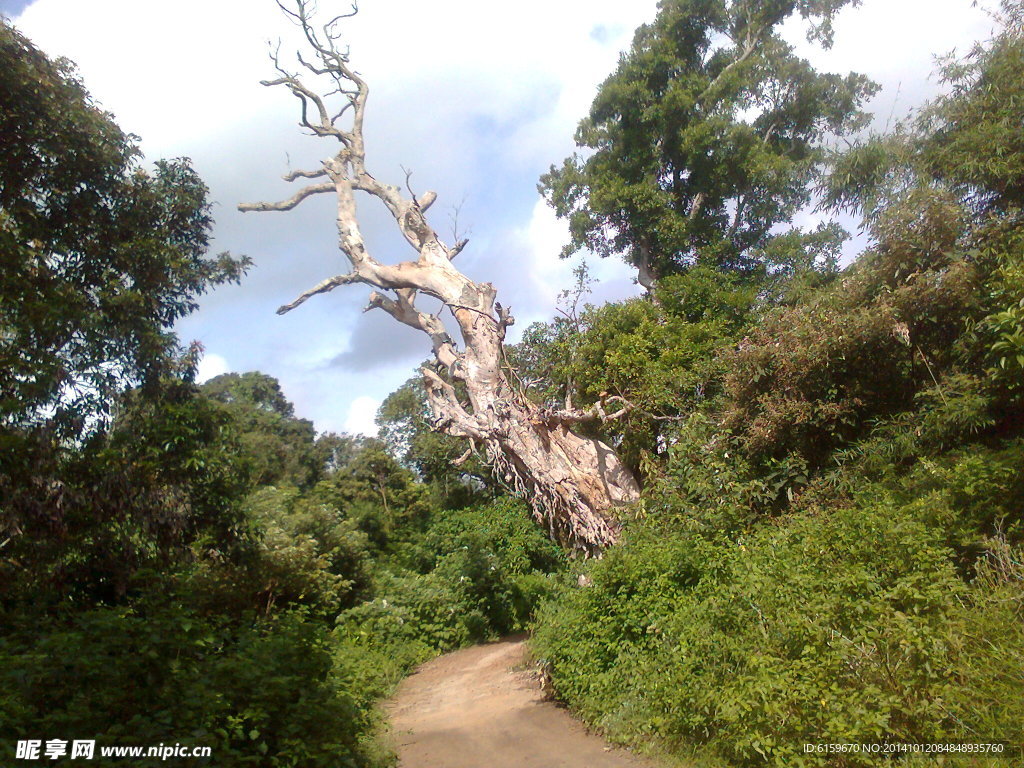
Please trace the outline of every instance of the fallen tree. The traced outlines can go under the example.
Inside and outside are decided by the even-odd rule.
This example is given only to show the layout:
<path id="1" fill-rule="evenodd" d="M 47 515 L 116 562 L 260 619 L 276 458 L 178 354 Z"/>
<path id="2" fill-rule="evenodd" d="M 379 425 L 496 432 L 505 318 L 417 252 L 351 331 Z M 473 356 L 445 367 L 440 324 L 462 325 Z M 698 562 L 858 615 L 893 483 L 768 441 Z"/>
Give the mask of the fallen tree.
<path id="1" fill-rule="evenodd" d="M 449 245 L 442 240 L 424 216 L 436 199 L 436 193 L 413 194 L 406 175 L 406 190 L 380 182 L 367 171 L 363 126 L 369 90 L 363 78 L 350 67 L 349 50 L 339 47 L 339 22 L 355 14 L 356 8 L 321 25 L 313 25 L 314 4 L 308 0 L 296 0 L 292 10 L 278 0 L 279 7 L 299 26 L 314 56 L 310 62 L 298 54 L 297 63 L 312 76 L 329 79 L 332 87 L 324 94 L 307 86 L 299 75 L 283 67 L 277 51 L 271 56 L 279 76 L 262 84 L 285 87 L 301 102 L 301 125 L 317 136 L 336 142 L 339 149 L 317 169 L 294 171 L 282 177 L 287 181 L 314 180 L 286 200 L 239 205 L 241 211 L 289 211 L 314 194 L 336 195 L 339 247 L 350 264 L 350 271 L 324 280 L 278 310 L 279 315 L 292 310 L 311 297 L 345 285 L 364 284 L 373 288 L 366 310 L 379 309 L 430 338 L 435 363 L 421 368 L 436 430 L 467 438 L 470 444 L 462 460 L 475 453 L 484 457 L 500 480 L 531 503 L 536 518 L 560 544 L 590 555 L 615 542 L 620 528 L 615 509 L 639 497 L 636 480 L 608 445 L 573 431 L 574 425 L 589 421 L 606 421 L 623 415 L 631 406 L 612 397 L 585 410 L 543 408 L 531 402 L 504 359 L 504 335 L 515 319 L 497 300 L 494 286 L 469 280 L 452 262 L 468 243 L 464 239 Z M 387 208 L 416 258 L 391 264 L 377 260 L 368 250 L 360 231 L 356 203 L 357 191 L 377 199 Z M 417 308 L 416 299 L 421 293 L 442 301 L 442 308 L 433 314 Z M 447 308 L 461 335 L 461 345 L 449 333 L 440 315 Z"/>

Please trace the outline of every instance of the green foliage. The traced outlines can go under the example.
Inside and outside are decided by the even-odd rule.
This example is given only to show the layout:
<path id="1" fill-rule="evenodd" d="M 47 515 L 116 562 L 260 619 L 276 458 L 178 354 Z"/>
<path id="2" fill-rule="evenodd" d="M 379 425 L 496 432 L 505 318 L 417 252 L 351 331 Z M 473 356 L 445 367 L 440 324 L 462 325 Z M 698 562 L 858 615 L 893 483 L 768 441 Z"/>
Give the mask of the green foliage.
<path id="1" fill-rule="evenodd" d="M 616 253 L 662 277 L 696 261 L 727 267 L 748 268 L 757 262 L 755 251 L 773 240 L 776 225 L 785 224 L 808 202 L 825 134 L 840 134 L 860 124 L 859 103 L 875 89 L 863 76 L 818 73 L 780 38 L 779 27 L 796 14 L 812 22 L 810 36 L 831 44 L 831 18 L 848 1 L 750 3 L 727 0 L 673 0 L 661 3 L 655 22 L 641 27 L 615 72 L 601 87 L 588 116 L 579 126 L 575 142 L 588 152 L 570 158 L 542 178 L 540 187 L 560 217 L 568 219 L 572 239 L 563 256 L 585 247 L 603 256 Z"/>
<path id="2" fill-rule="evenodd" d="M 554 588 L 555 582 L 550 575 L 564 566 L 564 554 L 530 522 L 524 504 L 505 500 L 488 505 L 441 513 L 422 535 L 399 550 L 396 557 L 379 573 L 376 589 L 380 597 L 352 609 L 341 619 L 353 637 L 371 639 L 376 646 L 413 646 L 412 658 L 498 637 L 524 628 L 540 598 Z"/>
<path id="3" fill-rule="evenodd" d="M 363 748 L 373 726 L 370 702 L 335 663 L 326 618 L 356 601 L 366 587 L 365 540 L 354 526 L 314 503 L 281 503 L 265 516 L 244 504 L 259 451 L 275 436 L 284 474 L 296 474 L 287 457 L 316 455 L 311 426 L 295 420 L 272 380 L 256 375 L 233 382 L 250 400 L 225 404 L 199 394 L 192 383 L 198 347 L 182 357 L 171 329 L 209 285 L 238 277 L 247 262 L 206 256 L 211 221 L 205 187 L 185 160 L 158 163 L 152 174 L 139 169 L 134 141 L 94 106 L 67 61 L 51 62 L 8 25 L 0 23 L 0 150 L 0 252 L 4 277 L 0 290 L 0 711 L 0 739 L 10 760 L 17 738 L 96 738 L 100 745 L 178 743 L 212 746 L 218 766 L 368 765 L 378 758 Z M 317 460 L 297 460 L 316 478 L 345 451 L 336 438 Z M 276 419 L 251 417 L 270 401 Z"/>
<path id="4" fill-rule="evenodd" d="M 368 556 L 370 548 L 367 535 L 359 530 L 355 521 L 344 517 L 339 510 L 314 498 L 303 498 L 296 490 L 264 487 L 247 498 L 250 519 L 260 532 L 260 554 L 252 569 L 257 602 L 267 607 L 303 604 L 332 618 L 367 594 L 370 587 Z"/>
<path id="5" fill-rule="evenodd" d="M 988 256 L 996 264 L 986 287 L 986 294 L 992 297 L 988 307 L 993 311 L 983 319 L 979 326 L 987 346 L 986 359 L 991 365 L 988 372 L 1017 402 L 1021 396 L 1024 367 L 1024 261 L 1020 257 L 1024 243 L 1024 232 L 1017 231 L 1004 238 L 995 238 Z"/>
<path id="6" fill-rule="evenodd" d="M 176 351 L 170 325 L 196 307 L 197 298 L 209 285 L 238 278 L 248 261 L 206 256 L 211 221 L 205 186 L 185 160 L 159 161 L 151 174 L 138 167 L 139 152 L 131 137 L 122 133 L 107 115 L 95 107 L 66 60 L 52 62 L 6 23 L 0 24 L 0 65 L 5 73 L 0 89 L 0 153 L 5 158 L 0 174 L 0 263 L 4 276 L 0 292 L 0 429 L 44 424 L 65 438 L 95 429 L 109 415 L 114 396 L 126 385 L 152 383 L 174 371 Z"/>
<path id="7" fill-rule="evenodd" d="M 940 529 L 923 524 L 906 508 L 868 502 L 852 507 L 809 512 L 735 539 L 716 540 L 655 528 L 634 532 L 629 542 L 592 568 L 593 588 L 573 591 L 544 606 L 535 638 L 536 653 L 551 665 L 556 690 L 586 717 L 621 740 L 642 741 L 655 737 L 681 750 L 695 743 L 737 765 L 872 765 L 874 756 L 848 756 L 845 761 L 802 755 L 803 743 L 968 739 L 981 732 L 1018 743 L 1024 736 L 1010 706 L 991 713 L 973 703 L 998 694 L 1018 701 L 1024 691 L 1018 658 L 980 695 L 972 670 L 988 652 L 964 605 L 983 604 L 1003 655 L 1024 642 L 1019 619 L 1021 584 L 996 577 L 1004 602 L 990 601 L 986 583 L 962 584 L 939 538 Z"/>
<path id="8" fill-rule="evenodd" d="M 436 653 L 524 628 L 538 602 L 554 589 L 564 556 L 530 521 L 522 504 L 504 503 L 441 514 L 429 504 L 429 492 L 372 441 L 364 441 L 345 462 L 308 491 L 292 486 L 250 488 L 245 425 L 257 434 L 266 424 L 242 422 L 236 411 L 180 382 L 164 382 L 159 399 L 139 389 L 123 397 L 114 426 L 61 465 L 57 520 L 42 517 L 43 501 L 36 499 L 38 521 L 24 514 L 0 561 L 0 647 L 5 693 L 0 699 L 4 738 L 32 736 L 40 725 L 97 739 L 101 744 L 177 742 L 212 746 L 219 765 L 370 765 L 384 759 L 372 744 L 375 702 L 416 663 Z M 30 484 L 18 504 L 32 500 Z M 279 410 L 291 414 L 291 405 L 282 399 Z"/>
<path id="9" fill-rule="evenodd" d="M 14 739 L 49 734 L 94 739 L 101 745 L 177 743 L 211 747 L 216 765 L 316 766 L 367 765 L 359 740 L 371 725 L 366 704 L 335 674 L 328 633 L 300 613 L 284 613 L 263 621 L 236 623 L 222 616 L 197 614 L 186 592 L 169 599 L 152 598 L 128 607 L 102 607 L 70 613 L 63 621 L 8 626 L 0 640 L 0 676 L 4 693 L 0 697 L 0 728 L 10 760 L 14 758 Z M 101 759 L 97 751 L 97 765 L 113 765 L 118 761 Z"/>
<path id="10" fill-rule="evenodd" d="M 524 381 L 530 382 L 528 394 L 545 405 L 560 406 L 567 393 L 576 406 L 586 407 L 610 395 L 622 396 L 636 407 L 626 418 L 601 426 L 601 437 L 617 445 L 620 456 L 635 468 L 645 467 L 649 458 L 662 450 L 667 424 L 717 396 L 720 390 L 721 370 L 716 354 L 736 342 L 754 312 L 767 282 L 698 265 L 682 274 L 669 276 L 660 281 L 655 292 L 656 302 L 638 299 L 597 307 L 586 307 L 575 326 L 562 319 L 528 328 L 521 343 L 509 351 L 509 357 Z"/>
<path id="11" fill-rule="evenodd" d="M 1024 91 L 1020 76 L 1020 62 L 1024 57 L 1024 38 L 1021 34 L 1022 10 L 1018 1 L 1004 0 L 999 18 L 1001 31 L 987 44 L 976 44 L 965 58 L 945 57 L 941 75 L 950 90 L 921 114 L 922 132 L 926 134 L 923 150 L 927 171 L 941 178 L 970 199 L 977 208 L 1004 213 L 1024 206 L 1024 141 L 1018 128 L 1024 111 L 1021 101 Z"/>
<path id="12" fill-rule="evenodd" d="M 958 241 L 963 215 L 957 203 L 938 191 L 920 190 L 880 215 L 874 226 L 879 241 L 841 280 L 803 304 L 775 312 L 757 327 L 728 359 L 725 381 L 729 401 L 725 424 L 741 437 L 745 448 L 753 457 L 777 457 L 795 451 L 812 466 L 823 466 L 833 449 L 862 436 L 872 421 L 912 408 L 915 396 L 930 387 L 945 392 L 942 375 L 972 361 L 974 340 L 970 330 L 985 317 L 984 285 L 988 266 Z"/>
<path id="13" fill-rule="evenodd" d="M 660 471 L 652 477 L 645 499 L 645 508 L 650 515 L 667 515 L 676 519 L 686 530 L 727 534 L 745 531 L 766 515 L 784 509 L 807 482 L 809 473 L 805 462 L 796 456 L 768 460 L 763 468 L 755 467 L 733 438 L 721 430 L 718 420 L 699 410 L 674 426 L 672 443 Z"/>
<path id="14" fill-rule="evenodd" d="M 1018 732 L 1006 736 L 1020 745 L 1019 723 L 1024 722 L 1024 698 L 1021 694 L 1024 676 L 1020 661 L 1024 656 L 1024 634 L 1020 629 L 1024 612 L 1024 551 L 1007 546 L 1005 541 L 993 540 L 979 565 L 966 599 L 953 607 L 954 615 L 952 625 L 945 635 L 958 659 L 960 679 L 968 682 L 949 701 L 952 715 L 969 724 L 979 733 L 1002 733 L 1007 724 L 1018 723 Z"/>
<path id="15" fill-rule="evenodd" d="M 970 574 L 979 557 L 996 537 L 1018 544 L 1024 540 L 1024 471 L 1021 463 L 1024 447 L 1020 438 L 991 447 L 976 444 L 961 446 L 954 450 L 936 451 L 925 433 L 916 442 L 893 440 L 891 427 L 857 446 L 836 478 L 827 478 L 830 484 L 838 482 L 848 496 L 866 502 L 868 492 L 875 498 L 884 497 L 914 510 L 914 514 L 943 534 L 945 544 L 955 550 L 962 570 Z M 904 472 L 893 472 L 894 466 L 910 465 Z M 869 478 L 874 481 L 865 491 L 864 483 Z M 916 453 L 916 461 L 909 460 Z"/>
<path id="16" fill-rule="evenodd" d="M 410 468 L 439 495 L 439 505 L 447 507 L 465 506 L 478 499 L 481 490 L 489 485 L 491 480 L 488 468 L 474 455 L 457 467 L 454 463 L 465 451 L 465 440 L 434 431 L 431 424 L 432 418 L 420 375 L 406 382 L 384 400 L 377 414 L 376 420 L 380 428 L 380 437 L 392 455 L 398 457 L 404 465 Z"/>
<path id="17" fill-rule="evenodd" d="M 666 366 L 677 378 L 705 370 L 710 397 L 680 403 L 671 424 L 660 427 L 668 456 L 652 473 L 625 542 L 591 567 L 592 588 L 565 590 L 540 608 L 534 649 L 550 667 L 556 692 L 590 722 L 626 743 L 652 744 L 712 765 L 875 765 L 876 756 L 803 754 L 803 743 L 972 741 L 988 737 L 1024 745 L 1019 702 L 1024 701 L 1021 544 L 1024 540 L 1024 412 L 1021 407 L 1021 218 L 1018 163 L 1021 48 L 1020 3 L 1006 3 L 1002 30 L 962 62 L 947 62 L 945 74 L 952 91 L 890 136 L 871 138 L 837 159 L 824 192 L 825 205 L 863 213 L 874 242 L 855 264 L 839 275 L 808 270 L 806 258 L 777 285 L 765 283 L 720 340 Z M 639 304 L 602 310 L 611 318 L 650 317 L 669 328 L 673 311 L 704 328 L 735 316 L 711 293 L 689 290 L 704 315 L 668 303 L 664 278 L 656 294 L 663 307 Z M 604 351 L 627 337 L 634 345 L 626 371 L 681 352 L 683 333 L 642 348 L 641 319 L 602 340 Z M 809 252 L 782 236 L 765 247 L 798 254 Z M 618 373 L 609 354 L 598 376 Z"/>
<path id="18" fill-rule="evenodd" d="M 318 494 L 335 502 L 339 508 L 347 509 L 349 514 L 378 547 L 385 548 L 393 537 L 414 532 L 424 524 L 431 509 L 430 491 L 422 484 L 417 482 L 411 471 L 401 466 L 385 449 L 384 444 L 377 440 L 371 439 L 363 442 L 360 450 L 349 464 L 335 472 L 328 482 L 320 484 L 315 490 Z"/>
<path id="19" fill-rule="evenodd" d="M 213 546 L 232 559 L 245 549 L 244 525 L 236 502 L 247 486 L 247 476 L 224 413 L 196 395 L 190 383 L 165 379 L 157 393 L 130 392 L 121 398 L 114 427 L 93 437 L 75 452 L 35 433 L 11 433 L 21 450 L 16 456 L 6 456 L 0 478 L 3 499 L 0 526 L 6 541 L 0 568 L 5 577 L 0 587 L 0 603 L 41 608 L 53 601 L 73 600 L 84 606 L 123 599 L 133 591 L 138 576 L 154 569 L 172 571 L 191 560 L 193 547 Z"/>
<path id="20" fill-rule="evenodd" d="M 336 663 L 352 683 L 350 690 L 362 691 L 368 702 L 390 694 L 395 684 L 416 665 L 432 656 L 474 642 L 480 642 L 525 629 L 538 605 L 558 590 L 566 556 L 527 519 L 525 505 L 505 499 L 491 504 L 437 513 L 427 529 L 398 543 L 392 556 L 379 559 L 376 564 L 373 597 L 341 614 L 335 636 L 337 646 Z"/>
<path id="21" fill-rule="evenodd" d="M 1018 221 L 1024 200 L 1024 146 L 1018 129 L 1023 113 L 1019 67 L 1024 51 L 1024 38 L 1021 34 L 1021 8 L 1018 0 L 1005 0 L 997 17 L 997 31 L 992 39 L 975 45 L 965 57 L 946 56 L 941 59 L 940 78 L 947 87 L 944 94 L 885 136 L 871 135 L 855 142 L 852 148 L 831 157 L 832 170 L 822 182 L 823 207 L 862 212 L 869 220 L 898 203 L 912 189 L 928 187 L 946 189 L 974 213 Z"/>
<path id="22" fill-rule="evenodd" d="M 321 479 L 329 466 L 335 468 L 355 454 L 355 441 L 351 438 L 331 435 L 318 442 L 312 422 L 294 417 L 294 407 L 284 396 L 276 379 L 256 371 L 242 374 L 230 373 L 221 375 L 204 383 L 200 389 L 203 394 L 223 404 L 235 420 L 240 442 L 249 458 L 253 483 L 257 485 L 270 485 L 285 482 L 308 488 Z"/>

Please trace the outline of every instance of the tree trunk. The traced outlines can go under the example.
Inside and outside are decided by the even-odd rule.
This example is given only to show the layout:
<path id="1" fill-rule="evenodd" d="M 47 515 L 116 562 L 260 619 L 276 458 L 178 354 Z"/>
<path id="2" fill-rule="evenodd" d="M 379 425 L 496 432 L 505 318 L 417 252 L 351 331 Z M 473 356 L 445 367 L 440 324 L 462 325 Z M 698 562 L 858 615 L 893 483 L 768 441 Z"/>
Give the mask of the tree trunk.
<path id="1" fill-rule="evenodd" d="M 496 443 L 491 462 L 497 475 L 521 496 L 530 500 L 537 520 L 555 541 L 584 552 L 599 550 L 615 542 L 620 530 L 614 511 L 616 506 L 636 500 L 639 493 L 634 479 L 612 450 L 600 441 L 579 436 L 560 423 L 553 427 L 525 409 L 516 415 L 519 420 L 510 423 L 507 438 Z"/>
<path id="2" fill-rule="evenodd" d="M 590 420 L 606 420 L 624 412 L 608 415 L 601 404 L 589 410 L 552 410 L 536 406 L 512 386 L 503 367 L 503 344 L 505 328 L 513 322 L 509 313 L 494 302 L 494 291 L 489 284 L 477 285 L 460 274 L 459 306 L 443 298 L 457 320 L 466 346 L 451 363 L 447 349 L 435 347 L 435 357 L 450 377 L 463 381 L 469 403 L 460 403 L 455 388 L 433 370 L 424 368 L 425 383 L 436 429 L 471 439 L 471 450 L 481 451 L 501 482 L 531 503 L 536 520 L 561 544 L 591 554 L 617 541 L 619 526 L 615 508 L 639 498 L 637 483 L 612 449 L 600 441 L 578 435 L 571 430 L 572 424 Z"/>
<path id="3" fill-rule="evenodd" d="M 285 180 L 325 178 L 281 202 L 239 205 L 241 211 L 286 211 L 315 194 L 330 193 L 337 195 L 339 246 L 350 262 L 351 272 L 327 279 L 278 310 L 281 315 L 313 296 L 353 282 L 374 286 L 366 310 L 380 308 L 400 322 L 424 332 L 431 340 L 436 366 L 422 368 L 435 429 L 470 439 L 470 452 L 482 453 L 501 481 L 531 504 L 535 517 L 558 543 L 590 555 L 615 542 L 620 529 L 615 508 L 639 498 L 638 484 L 608 445 L 573 433 L 571 425 L 590 420 L 606 421 L 628 412 L 628 403 L 611 415 L 604 410 L 609 399 L 585 410 L 539 408 L 510 383 L 504 358 L 504 332 L 514 321 L 509 311 L 496 302 L 494 286 L 469 280 L 451 263 L 468 241 L 445 245 L 423 215 L 436 199 L 435 193 L 413 194 L 405 197 L 399 187 L 382 184 L 366 171 L 362 126 L 369 88 L 349 66 L 348 53 L 338 48 L 334 21 L 318 32 L 309 21 L 310 0 L 295 0 L 295 11 L 281 8 L 299 24 L 320 62 L 316 66 L 298 59 L 312 73 L 332 77 L 343 108 L 332 118 L 323 98 L 272 59 L 281 77 L 263 84 L 286 86 L 302 103 L 302 124 L 318 136 L 335 139 L 342 145 L 336 155 L 323 161 L 321 170 L 289 172 Z M 417 259 L 393 264 L 380 263 L 367 252 L 356 214 L 355 191 L 362 191 L 384 203 L 408 243 L 418 254 Z M 454 317 L 461 335 L 461 347 L 452 339 L 439 315 L 419 311 L 414 303 L 419 292 L 439 299 Z M 461 401 L 453 382 L 463 383 L 469 402 Z M 351 126 L 339 127 L 338 119 L 350 112 Z"/>

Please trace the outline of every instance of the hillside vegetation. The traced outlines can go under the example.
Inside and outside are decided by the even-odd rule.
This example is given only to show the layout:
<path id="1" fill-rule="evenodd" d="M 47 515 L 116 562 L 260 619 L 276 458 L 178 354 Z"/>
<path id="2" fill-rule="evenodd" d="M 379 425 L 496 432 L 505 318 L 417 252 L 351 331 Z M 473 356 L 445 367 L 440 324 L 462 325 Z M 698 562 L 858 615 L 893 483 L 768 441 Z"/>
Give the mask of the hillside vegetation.
<path id="1" fill-rule="evenodd" d="M 695 267 L 660 282 L 653 302 L 642 299 L 588 311 L 579 336 L 560 334 L 557 326 L 533 334 L 551 347 L 572 346 L 574 365 L 559 365 L 564 353 L 546 357 L 555 377 L 581 383 L 582 392 L 617 391 L 643 406 L 619 431 L 621 444 L 647 472 L 645 498 L 625 542 L 587 570 L 595 585 L 544 603 L 536 625 L 535 650 L 551 667 L 556 692 L 586 719 L 621 740 L 731 765 L 874 765 L 878 755 L 808 755 L 802 745 L 847 743 L 1024 740 L 1024 432 L 1024 186 L 1021 78 L 1024 50 L 1019 16 L 1010 16 L 998 37 L 942 70 L 950 92 L 891 133 L 864 139 L 833 159 L 819 190 L 826 206 L 863 214 L 873 243 L 849 268 L 727 273 Z M 974 764 L 970 758 L 950 754 L 946 762 Z"/>
<path id="2" fill-rule="evenodd" d="M 621 210 L 628 243 L 603 242 L 603 252 L 662 245 L 649 296 L 599 307 L 585 306 L 587 271 L 565 295 L 561 318 L 529 327 L 506 356 L 533 402 L 586 408 L 614 394 L 631 405 L 622 419 L 584 426 L 614 448 L 643 484 L 643 499 L 626 510 L 623 542 L 597 559 L 569 558 L 477 457 L 455 467 L 464 444 L 433 432 L 421 382 L 412 379 L 381 405 L 379 439 L 320 433 L 297 414 L 276 380 L 256 371 L 195 383 L 199 347 L 182 348 L 170 329 L 213 284 L 242 279 L 248 260 L 207 254 L 211 221 L 206 187 L 183 159 L 142 169 L 135 144 L 91 100 L 68 61 L 50 61 L 10 26 L 0 26 L 0 258 L 0 754 L 14 761 L 17 739 L 89 738 L 101 745 L 164 743 L 211 747 L 215 766 L 385 766 L 394 760 L 379 744 L 378 702 L 418 663 L 444 651 L 531 629 L 533 650 L 560 700 L 609 737 L 699 765 L 874 766 L 878 756 L 805 752 L 804 744 L 999 740 L 1024 746 L 1024 79 L 1021 8 L 1006 2 L 995 37 L 942 67 L 947 93 L 886 134 L 860 134 L 840 151 L 824 149 L 824 132 L 856 128 L 858 101 L 872 90 L 860 77 L 819 79 L 798 61 L 781 58 L 806 88 L 790 139 L 768 124 L 761 149 L 738 122 L 688 123 L 673 163 L 715 136 L 729 138 L 731 164 L 704 190 L 677 173 L 677 199 L 598 175 L 630 164 L 569 165 L 546 180 L 548 195 L 592 195 L 591 219 L 576 210 L 574 237 L 586 246 L 602 217 Z M 644 185 L 653 159 L 630 143 L 664 124 L 629 123 L 630 110 L 680 121 L 694 103 L 673 90 L 663 115 L 623 79 L 662 73 L 660 35 L 696 35 L 667 4 L 659 25 L 644 29 L 595 109 L 621 117 Z M 804 232 L 787 224 L 812 197 L 825 213 L 845 210 L 863 218 L 871 244 L 850 266 L 837 266 L 843 234 L 835 224 Z M 786 192 L 778 206 L 734 207 L 776 183 Z M 950 753 L 945 765 L 980 765 L 984 759 Z M 615 209 L 615 194 L 638 205 Z"/>

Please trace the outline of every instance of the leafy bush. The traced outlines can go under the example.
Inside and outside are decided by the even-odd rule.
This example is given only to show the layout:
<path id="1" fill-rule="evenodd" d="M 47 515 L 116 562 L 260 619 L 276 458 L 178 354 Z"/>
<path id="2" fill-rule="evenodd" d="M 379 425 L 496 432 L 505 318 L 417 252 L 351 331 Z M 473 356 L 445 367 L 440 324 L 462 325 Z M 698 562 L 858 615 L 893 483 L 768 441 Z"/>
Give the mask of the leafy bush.
<path id="1" fill-rule="evenodd" d="M 226 621 L 222 616 L 204 616 L 191 609 L 186 595 L 175 599 L 74 612 L 63 622 L 24 624 L 0 638 L 0 677 L 4 693 L 0 697 L 0 732 L 13 760 L 15 738 L 95 738 L 97 746 L 175 744 L 210 747 L 216 765 L 315 766 L 361 766 L 370 764 L 362 745 L 374 725 L 362 693 L 348 686 L 333 665 L 328 633 L 301 612 L 282 613 L 269 620 L 239 623 Z M 118 761 L 101 759 L 97 750 L 96 765 L 113 765 Z"/>
<path id="2" fill-rule="evenodd" d="M 471 642 L 479 642 L 524 629 L 540 599 L 554 589 L 557 571 L 564 566 L 565 555 L 534 526 L 523 503 L 500 499 L 489 505 L 441 513 L 418 541 L 412 542 L 376 573 L 376 598 L 346 612 L 339 621 L 353 637 L 372 638 L 375 645 L 396 647 L 414 644 L 417 648 L 412 656 L 453 649 Z"/>
<path id="3" fill-rule="evenodd" d="M 679 749 L 697 743 L 735 764 L 808 765 L 822 764 L 871 765 L 867 757 L 821 758 L 802 754 L 805 742 L 909 741 L 968 738 L 984 724 L 986 734 L 1019 742 L 1024 736 L 1009 707 L 997 714 L 966 706 L 954 714 L 949 702 L 970 702 L 996 695 L 1024 696 L 1021 661 L 1008 655 L 1024 638 L 1020 617 L 1021 584 L 1000 583 L 1009 604 L 986 600 L 984 588 L 961 583 L 938 530 L 921 523 L 907 510 L 883 503 L 807 513 L 731 541 L 662 531 L 651 525 L 593 567 L 593 588 L 572 591 L 543 606 L 535 639 L 536 653 L 551 664 L 556 691 L 587 718 L 619 739 L 636 742 L 655 737 Z M 997 630 L 1006 663 L 993 687 L 980 695 L 970 671 L 987 653 L 979 638 L 965 631 L 969 614 L 960 606 L 977 599 L 987 608 L 986 621 Z"/>
<path id="4" fill-rule="evenodd" d="M 249 567 L 252 582 L 248 589 L 267 610 L 274 605 L 285 606 L 298 603 L 308 606 L 332 619 L 342 609 L 351 606 L 367 595 L 370 588 L 368 536 L 358 529 L 356 523 L 330 504 L 300 495 L 297 489 L 264 487 L 251 494 L 246 502 L 252 522 L 260 533 L 258 554 Z"/>

